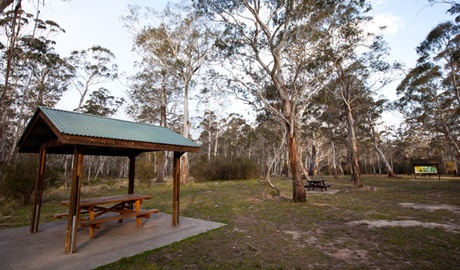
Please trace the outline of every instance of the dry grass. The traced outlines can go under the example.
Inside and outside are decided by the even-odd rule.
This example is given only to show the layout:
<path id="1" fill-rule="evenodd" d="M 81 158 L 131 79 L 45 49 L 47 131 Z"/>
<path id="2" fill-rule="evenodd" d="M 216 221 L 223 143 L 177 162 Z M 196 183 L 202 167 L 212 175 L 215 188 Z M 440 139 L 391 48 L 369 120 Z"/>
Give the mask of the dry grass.
<path id="1" fill-rule="evenodd" d="M 375 176 L 365 176 L 366 189 L 354 190 L 348 178 L 330 179 L 333 189 L 340 189 L 336 194 L 307 195 L 307 202 L 300 204 L 292 203 L 289 198 L 272 197 L 272 191 L 263 184 L 255 180 L 202 183 L 192 183 L 181 186 L 181 214 L 185 216 L 227 223 L 225 227 L 174 244 L 121 260 L 101 269 L 391 269 L 460 269 L 460 216 L 459 210 L 460 178 L 438 181 L 433 178 L 420 181 L 412 181 L 408 178 L 390 178 Z M 144 202 L 146 208 L 160 208 L 164 212 L 171 212 L 171 183 L 153 184 L 149 189 L 138 188 L 136 192 L 153 195 L 153 199 Z M 107 186 L 93 187 L 84 192 L 90 196 L 125 193 L 126 185 L 113 183 Z M 48 191 L 43 208 L 45 214 L 60 211 L 56 202 L 64 195 L 58 191 Z M 273 181 L 287 194 L 291 194 L 291 183 L 289 179 L 280 178 Z M 395 221 L 405 224 L 412 222 L 412 226 L 398 226 Z M 374 222 L 397 226 L 373 226 Z M 42 219 L 48 222 L 47 215 L 42 213 Z M 19 215 L 22 210 L 17 209 L 13 216 Z M 424 226 L 428 224 L 439 224 L 443 226 Z M 407 207 L 414 204 L 425 207 Z M 1 219 L 0 224 L 7 221 Z"/>
<path id="2" fill-rule="evenodd" d="M 458 212 L 444 209 L 431 211 L 406 207 L 399 203 L 419 203 L 428 205 L 450 205 L 459 208 L 460 179 L 437 181 L 426 179 L 422 181 L 411 181 L 407 178 L 393 178 L 366 176 L 366 188 L 359 190 L 353 189 L 347 178 L 331 180 L 333 189 L 340 189 L 338 193 L 331 195 L 308 195 L 308 202 L 303 204 L 292 203 L 288 198 L 270 197 L 271 191 L 256 181 L 222 182 L 185 185 L 182 195 L 182 215 L 228 223 L 224 228 L 108 265 L 101 269 L 361 269 L 457 269 L 460 264 L 460 216 Z M 419 226 L 404 227 L 400 226 L 390 226 L 376 227 L 371 224 L 353 224 L 353 222 L 367 220 L 376 221 L 417 221 Z M 287 194 L 292 193 L 289 179 L 278 179 L 274 181 Z M 419 224 L 432 224 L 456 225 L 458 229 L 448 230 L 439 227 L 426 227 Z M 164 191 L 162 187 L 153 187 Z"/>

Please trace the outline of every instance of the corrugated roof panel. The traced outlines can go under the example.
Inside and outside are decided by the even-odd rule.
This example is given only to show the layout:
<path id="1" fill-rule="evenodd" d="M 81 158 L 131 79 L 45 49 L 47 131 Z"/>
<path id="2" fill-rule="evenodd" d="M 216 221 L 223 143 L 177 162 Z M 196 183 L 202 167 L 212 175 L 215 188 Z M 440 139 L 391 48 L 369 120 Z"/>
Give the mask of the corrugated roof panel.
<path id="1" fill-rule="evenodd" d="M 197 144 L 166 128 L 157 126 L 144 124 L 121 120 L 101 117 L 97 116 L 61 110 L 43 107 L 38 107 L 48 118 L 62 134 L 93 137 L 132 141 L 152 143 L 196 147 L 200 147 Z"/>

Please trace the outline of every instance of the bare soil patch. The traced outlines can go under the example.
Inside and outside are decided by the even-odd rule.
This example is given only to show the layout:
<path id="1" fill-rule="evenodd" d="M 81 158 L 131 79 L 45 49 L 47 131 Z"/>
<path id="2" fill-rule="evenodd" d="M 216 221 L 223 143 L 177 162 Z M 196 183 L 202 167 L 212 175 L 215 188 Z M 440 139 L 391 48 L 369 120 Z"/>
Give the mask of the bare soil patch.
<path id="1" fill-rule="evenodd" d="M 370 228 L 395 227 L 413 227 L 418 226 L 428 228 L 438 228 L 443 229 L 450 232 L 456 233 L 460 233 L 460 225 L 456 224 L 443 224 L 432 222 L 422 222 L 415 220 L 369 220 L 361 220 L 348 222 L 347 225 L 366 225 Z M 425 210 L 431 212 L 439 210 L 444 210 L 459 214 L 460 214 L 460 208 L 454 205 L 444 204 L 431 204 L 409 203 L 399 203 L 401 206 L 418 210 Z"/>
<path id="2" fill-rule="evenodd" d="M 450 232 L 456 233 L 460 233 L 460 226 L 456 224 L 442 224 L 431 222 L 422 222 L 414 220 L 361 220 L 357 221 L 348 222 L 347 225 L 366 225 L 371 228 L 394 227 L 398 226 L 401 227 L 410 227 L 419 226 L 427 228 L 438 228 L 443 229 Z"/>
<path id="3" fill-rule="evenodd" d="M 438 210 L 445 210 L 460 214 L 460 207 L 454 206 L 456 205 L 440 204 L 429 204 L 411 203 L 399 203 L 401 206 L 415 209 L 424 210 L 430 211 L 430 212 Z"/>

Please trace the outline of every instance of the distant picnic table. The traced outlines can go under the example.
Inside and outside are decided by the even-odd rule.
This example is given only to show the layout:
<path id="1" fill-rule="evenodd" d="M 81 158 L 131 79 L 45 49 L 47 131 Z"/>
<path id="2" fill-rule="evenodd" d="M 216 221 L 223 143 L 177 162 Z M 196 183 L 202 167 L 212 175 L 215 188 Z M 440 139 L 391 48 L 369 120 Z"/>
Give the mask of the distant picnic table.
<path id="1" fill-rule="evenodd" d="M 117 220 L 121 223 L 123 219 L 136 217 L 137 227 L 142 227 L 142 223 L 141 218 L 149 219 L 151 213 L 159 213 L 160 209 L 141 210 L 142 201 L 146 199 L 151 199 L 152 196 L 136 194 L 124 194 L 126 195 L 121 195 L 81 199 L 80 202 L 80 214 L 89 214 L 86 216 L 79 216 L 78 224 L 83 227 L 90 226 L 90 237 L 94 239 L 95 229 L 99 228 L 101 223 Z M 67 200 L 59 202 L 63 205 L 69 207 L 71 203 Z M 67 213 L 53 215 L 57 218 L 67 217 Z M 120 215 L 109 215 L 101 216 L 108 213 L 117 213 Z"/>
<path id="2" fill-rule="evenodd" d="M 317 179 L 319 180 L 308 180 L 306 185 L 304 185 L 305 189 L 306 187 L 308 191 L 313 190 L 316 188 L 320 189 L 321 191 L 326 190 L 328 190 L 326 189 L 332 185 L 328 184 L 330 185 L 326 184 L 326 180 L 322 179 Z"/>

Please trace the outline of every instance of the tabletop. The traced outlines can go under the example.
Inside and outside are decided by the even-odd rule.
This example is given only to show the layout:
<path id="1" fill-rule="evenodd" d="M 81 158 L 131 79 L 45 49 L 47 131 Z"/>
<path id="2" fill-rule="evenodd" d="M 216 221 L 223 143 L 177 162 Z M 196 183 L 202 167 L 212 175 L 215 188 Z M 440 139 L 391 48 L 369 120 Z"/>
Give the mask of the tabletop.
<path id="1" fill-rule="evenodd" d="M 124 194 L 122 195 L 109 196 L 101 197 L 89 198 L 81 199 L 80 202 L 80 207 L 83 207 L 103 204 L 107 204 L 124 202 L 128 202 L 146 199 L 151 199 L 151 196 L 147 195 L 135 194 Z M 64 200 L 66 201 L 61 201 L 60 203 L 65 206 L 69 206 L 70 204 L 69 200 Z"/>

